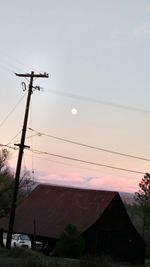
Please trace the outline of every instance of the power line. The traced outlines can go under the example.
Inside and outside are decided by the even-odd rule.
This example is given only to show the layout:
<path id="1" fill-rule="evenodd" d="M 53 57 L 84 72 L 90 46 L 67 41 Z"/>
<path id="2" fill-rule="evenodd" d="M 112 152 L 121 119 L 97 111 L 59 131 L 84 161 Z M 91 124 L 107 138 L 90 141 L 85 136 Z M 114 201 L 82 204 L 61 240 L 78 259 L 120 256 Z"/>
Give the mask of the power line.
<path id="1" fill-rule="evenodd" d="M 64 158 L 62 159 L 70 160 L 78 162 L 81 162 L 87 164 L 103 167 L 119 170 L 127 172 L 137 173 L 138 174 L 142 174 L 142 175 L 146 173 L 144 172 L 142 172 L 134 170 L 124 168 L 108 165 L 95 162 L 87 161 L 80 159 L 70 157 L 62 155 L 50 153 L 49 152 L 45 152 L 37 150 L 29 149 L 35 153 L 39 154 L 43 154 L 55 157 Z"/>
<path id="2" fill-rule="evenodd" d="M 98 150 L 109 153 L 115 154 L 121 156 L 127 157 L 140 160 L 145 161 L 150 161 L 150 159 L 136 156 L 135 155 L 127 154 L 121 152 L 115 151 L 110 150 L 98 147 L 86 144 L 71 140 L 66 139 L 64 138 L 58 137 L 51 135 L 40 132 L 37 131 L 31 128 L 28 128 L 28 129 L 37 133 L 37 135 L 42 136 L 42 135 L 58 140 L 73 144 L 92 149 Z"/>
<path id="3" fill-rule="evenodd" d="M 13 73 L 12 69 L 10 69 L 7 65 L 7 68 L 4 64 L 0 63 L 0 68 L 4 69 L 5 71 Z"/>
<path id="4" fill-rule="evenodd" d="M 34 158 L 35 158 L 47 161 L 52 162 L 54 163 L 63 165 L 67 166 L 71 167 L 69 166 L 77 168 L 84 169 L 92 171 L 94 170 L 91 168 L 89 168 L 77 165 L 70 164 L 59 161 L 49 159 L 44 157 L 36 156 L 34 154 Z M 35 153 L 33 151 L 30 152 Z M 96 170 L 98 169 L 93 169 Z M 29 154 L 28 156 L 30 156 Z"/>
<path id="5" fill-rule="evenodd" d="M 57 95 L 61 95 L 61 96 L 75 99 L 88 102 L 92 102 L 94 103 L 103 105 L 108 106 L 112 106 L 112 107 L 124 109 L 138 112 L 147 113 L 149 114 L 150 112 L 150 110 L 147 110 L 134 107 L 123 105 L 120 104 L 107 101 L 103 101 L 103 100 L 96 99 L 89 97 L 78 95 L 62 91 L 56 91 L 51 89 L 49 90 L 45 90 L 43 87 L 42 89 L 46 92 L 51 93 Z"/>
<path id="6" fill-rule="evenodd" d="M 39 156 L 35 156 L 34 154 L 34 158 L 39 159 L 46 161 L 48 161 L 56 164 L 60 164 L 65 166 L 69 166 L 70 168 L 70 166 L 75 168 L 80 169 L 88 170 L 94 172 L 92 171 L 96 171 L 96 172 L 100 170 L 97 168 L 93 168 L 95 169 L 79 165 L 69 164 L 71 163 L 65 163 L 60 161 L 54 160 Z M 121 174 L 117 174 L 117 176 L 121 176 Z M 45 181 L 43 179 L 41 180 L 41 177 L 40 180 L 40 181 Z M 29 156 L 31 155 L 27 154 L 25 155 Z"/>
<path id="7" fill-rule="evenodd" d="M 21 133 L 21 129 L 11 140 L 7 143 L 7 146 L 12 143 L 12 141 Z"/>
<path id="8" fill-rule="evenodd" d="M 10 116 L 11 114 L 12 116 L 12 114 L 15 110 L 19 104 L 20 104 L 24 97 L 25 97 L 26 93 L 20 98 L 20 99 L 14 107 L 3 120 L 0 124 L 0 127 L 3 125 Z"/>
<path id="9" fill-rule="evenodd" d="M 27 135 L 26 140 L 31 138 L 31 139 L 36 136 L 40 136 L 38 134 L 34 134 L 29 136 L 28 137 Z M 16 143 L 20 141 L 18 140 L 17 140 Z"/>
<path id="10" fill-rule="evenodd" d="M 4 51 L 0 50 L 1 57 L 2 55 L 4 59 L 3 60 L 7 61 L 8 63 L 8 64 L 6 62 L 7 66 L 9 64 L 10 65 L 11 64 L 11 68 L 13 69 L 13 70 L 17 68 L 19 71 L 23 71 L 28 69 L 32 69 L 31 66 L 28 66 L 21 61 L 15 57 L 11 55 L 5 53 Z M 16 64 L 22 65 L 21 66 L 21 68 L 16 66 Z M 11 60 L 11 62 L 10 64 L 8 61 L 9 60 L 10 60 Z M 11 72 L 13 72 L 12 70 Z"/>

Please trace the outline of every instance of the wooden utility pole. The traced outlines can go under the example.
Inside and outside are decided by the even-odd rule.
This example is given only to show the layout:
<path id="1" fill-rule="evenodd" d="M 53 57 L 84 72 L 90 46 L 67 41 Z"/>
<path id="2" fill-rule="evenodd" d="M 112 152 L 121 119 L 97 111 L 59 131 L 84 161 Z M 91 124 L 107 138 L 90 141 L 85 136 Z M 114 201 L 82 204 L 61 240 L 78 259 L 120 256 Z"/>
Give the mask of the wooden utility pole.
<path id="1" fill-rule="evenodd" d="M 34 78 L 47 78 L 49 77 L 47 73 L 41 74 L 36 74 L 33 72 L 30 73 L 32 74 L 26 73 L 28 74 L 18 74 L 16 73 L 17 76 L 22 77 L 26 77 L 30 78 L 30 80 L 28 92 L 26 105 L 25 112 L 24 121 L 22 130 L 21 141 L 19 145 L 19 151 L 17 164 L 15 177 L 15 181 L 13 193 L 12 204 L 11 208 L 9 221 L 7 238 L 6 247 L 9 248 L 11 247 L 11 242 L 13 231 L 14 223 L 15 219 L 16 205 L 18 192 L 19 186 L 20 175 L 22 160 L 23 153 L 24 149 L 26 146 L 24 145 L 25 141 L 25 140 L 27 125 L 29 111 L 31 96 L 33 92 L 33 88 L 37 89 L 35 88 L 37 87 L 33 87 L 33 82 Z"/>

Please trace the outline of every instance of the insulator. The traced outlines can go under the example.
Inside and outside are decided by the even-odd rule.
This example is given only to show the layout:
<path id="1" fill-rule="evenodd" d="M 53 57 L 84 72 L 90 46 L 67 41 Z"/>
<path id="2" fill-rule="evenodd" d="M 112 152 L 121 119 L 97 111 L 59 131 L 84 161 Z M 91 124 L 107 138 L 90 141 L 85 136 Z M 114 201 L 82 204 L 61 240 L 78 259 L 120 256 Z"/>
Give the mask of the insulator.
<path id="1" fill-rule="evenodd" d="M 26 91 L 26 86 L 25 82 L 20 83 L 22 84 L 22 87 L 23 91 Z"/>

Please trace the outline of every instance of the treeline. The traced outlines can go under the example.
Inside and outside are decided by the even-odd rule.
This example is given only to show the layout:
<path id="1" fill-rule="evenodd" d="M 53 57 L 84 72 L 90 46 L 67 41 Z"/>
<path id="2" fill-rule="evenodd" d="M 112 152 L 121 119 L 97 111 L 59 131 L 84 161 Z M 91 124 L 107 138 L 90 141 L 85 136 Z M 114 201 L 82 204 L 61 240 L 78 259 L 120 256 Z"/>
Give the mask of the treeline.
<path id="1" fill-rule="evenodd" d="M 142 236 L 145 241 L 146 245 L 146 255 L 149 259 L 150 257 L 150 174 L 148 173 L 146 173 L 139 183 L 139 191 L 134 193 L 134 202 L 131 204 L 129 204 L 125 202 L 125 206 L 129 216 L 132 222 L 138 231 Z"/>

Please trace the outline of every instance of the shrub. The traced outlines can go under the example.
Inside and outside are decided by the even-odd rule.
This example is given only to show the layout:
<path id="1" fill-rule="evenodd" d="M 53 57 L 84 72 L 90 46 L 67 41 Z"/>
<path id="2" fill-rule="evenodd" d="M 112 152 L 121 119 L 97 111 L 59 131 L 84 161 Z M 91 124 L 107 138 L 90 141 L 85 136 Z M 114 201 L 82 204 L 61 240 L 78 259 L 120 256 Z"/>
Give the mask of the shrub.
<path id="1" fill-rule="evenodd" d="M 60 240 L 57 242 L 56 247 L 56 254 L 61 257 L 72 258 L 79 258 L 83 255 L 84 249 L 84 241 L 77 229 L 76 226 L 70 224 L 68 225 L 67 225 L 60 237 Z"/>

